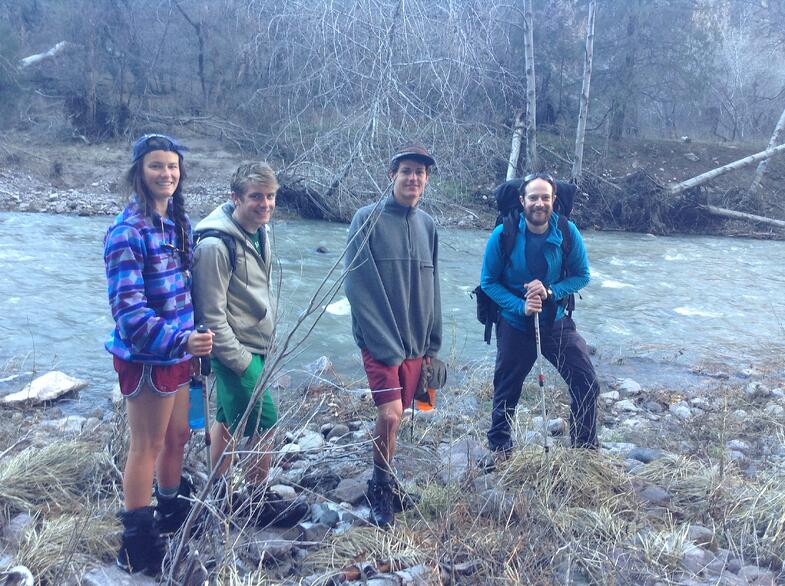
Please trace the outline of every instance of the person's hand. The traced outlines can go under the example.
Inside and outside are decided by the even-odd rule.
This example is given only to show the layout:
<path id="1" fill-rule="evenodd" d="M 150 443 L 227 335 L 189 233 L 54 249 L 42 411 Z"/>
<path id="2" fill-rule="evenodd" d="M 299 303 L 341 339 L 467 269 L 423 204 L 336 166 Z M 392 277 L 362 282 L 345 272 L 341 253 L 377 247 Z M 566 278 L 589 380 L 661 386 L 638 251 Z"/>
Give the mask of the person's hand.
<path id="1" fill-rule="evenodd" d="M 187 352 L 194 356 L 208 356 L 212 350 L 213 336 L 215 335 L 209 329 L 207 333 L 199 333 L 194 330 L 189 336 L 187 342 Z"/>
<path id="2" fill-rule="evenodd" d="M 524 284 L 526 291 L 524 298 L 528 300 L 535 296 L 539 296 L 544 301 L 547 297 L 547 290 L 544 284 L 540 280 L 536 279 L 528 283 Z"/>
<path id="3" fill-rule="evenodd" d="M 540 313 L 542 310 L 542 305 L 543 303 L 541 295 L 527 295 L 525 303 L 525 315 L 528 317 L 535 313 Z"/>

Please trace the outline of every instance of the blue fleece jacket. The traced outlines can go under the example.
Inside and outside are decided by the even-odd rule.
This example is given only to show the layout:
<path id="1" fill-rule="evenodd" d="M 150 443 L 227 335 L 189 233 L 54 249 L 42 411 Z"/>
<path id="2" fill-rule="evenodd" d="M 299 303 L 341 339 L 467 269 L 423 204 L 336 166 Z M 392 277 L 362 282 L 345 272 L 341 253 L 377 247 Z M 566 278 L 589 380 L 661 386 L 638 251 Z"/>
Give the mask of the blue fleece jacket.
<path id="1" fill-rule="evenodd" d="M 506 264 L 503 258 L 500 238 L 503 226 L 497 226 L 489 238 L 483 259 L 480 287 L 500 306 L 502 317 L 519 330 L 526 331 L 528 327 L 525 317 L 525 301 L 521 297 L 525 291 L 524 284 L 534 279 L 533 275 L 527 270 L 525 249 L 526 243 L 525 231 L 527 230 L 525 218 L 522 213 L 516 238 L 509 260 Z M 563 258 L 562 244 L 563 236 L 557 224 L 558 216 L 554 211 L 549 222 L 549 228 L 544 250 L 547 267 L 545 285 L 551 288 L 556 302 L 580 290 L 588 284 L 590 277 L 588 258 L 582 237 L 576 226 L 572 222 L 567 223 L 572 234 L 572 248 L 567 259 L 568 277 L 560 281 Z M 555 320 L 563 319 L 565 312 L 563 306 L 559 305 Z M 511 291 L 517 291 L 521 296 L 516 295 Z"/>

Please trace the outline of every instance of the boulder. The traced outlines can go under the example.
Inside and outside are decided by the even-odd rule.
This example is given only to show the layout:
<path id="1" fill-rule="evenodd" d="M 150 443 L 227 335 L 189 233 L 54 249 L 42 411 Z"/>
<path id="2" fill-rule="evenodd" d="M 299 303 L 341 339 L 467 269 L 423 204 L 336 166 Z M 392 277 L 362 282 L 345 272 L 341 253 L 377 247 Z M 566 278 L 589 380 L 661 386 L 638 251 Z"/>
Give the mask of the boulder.
<path id="1" fill-rule="evenodd" d="M 442 468 L 440 472 L 440 477 L 445 484 L 451 482 L 459 482 L 463 481 L 471 470 L 476 468 L 478 459 L 485 455 L 486 451 L 484 447 L 475 439 L 468 437 L 457 441 L 450 445 L 444 445 L 440 447 L 440 453 Z"/>
<path id="2" fill-rule="evenodd" d="M 622 379 L 617 382 L 616 387 L 621 397 L 627 397 L 636 396 L 642 393 L 642 389 L 641 385 L 632 379 L 626 378 L 627 379 Z"/>
<path id="3" fill-rule="evenodd" d="M 10 394 L 0 398 L 0 402 L 7 405 L 30 404 L 37 404 L 58 399 L 63 396 L 86 387 L 88 383 L 83 380 L 77 379 L 59 371 L 51 371 L 37 378 L 18 392 Z"/>
<path id="4" fill-rule="evenodd" d="M 352 504 L 356 504 L 362 501 L 365 497 L 367 482 L 361 478 L 346 478 L 341 480 L 337 487 L 332 492 L 333 498 L 339 502 L 346 502 Z"/>

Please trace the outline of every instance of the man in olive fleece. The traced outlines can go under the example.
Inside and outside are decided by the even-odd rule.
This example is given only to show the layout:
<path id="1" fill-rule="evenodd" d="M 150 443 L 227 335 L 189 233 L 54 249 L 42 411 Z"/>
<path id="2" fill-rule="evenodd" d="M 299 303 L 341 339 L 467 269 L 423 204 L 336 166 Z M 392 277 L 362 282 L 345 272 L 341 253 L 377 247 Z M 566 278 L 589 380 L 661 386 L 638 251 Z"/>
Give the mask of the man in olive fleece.
<path id="1" fill-rule="evenodd" d="M 438 267 L 438 237 L 434 220 L 417 207 L 435 161 L 425 148 L 418 145 L 408 145 L 398 150 L 392 158 L 388 174 L 393 184 L 392 192 L 380 206 L 370 205 L 357 211 L 352 221 L 348 237 L 345 290 L 351 306 L 354 338 L 361 350 L 364 365 L 377 410 L 377 418 L 374 432 L 373 477 L 369 482 L 368 496 L 371 507 L 370 521 L 382 528 L 394 524 L 393 504 L 396 495 L 400 506 L 400 493 L 391 474 L 397 434 L 404 409 L 411 405 L 423 365 L 435 357 L 441 346 L 442 325 Z"/>

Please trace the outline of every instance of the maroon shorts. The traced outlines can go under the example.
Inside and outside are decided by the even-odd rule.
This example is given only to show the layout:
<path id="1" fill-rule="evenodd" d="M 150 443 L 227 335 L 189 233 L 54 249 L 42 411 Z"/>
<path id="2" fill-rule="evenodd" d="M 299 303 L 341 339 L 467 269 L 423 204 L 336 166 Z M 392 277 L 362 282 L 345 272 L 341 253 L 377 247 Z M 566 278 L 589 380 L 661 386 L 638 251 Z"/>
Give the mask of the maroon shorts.
<path id="1" fill-rule="evenodd" d="M 423 361 L 422 357 L 404 360 L 399 366 L 389 366 L 373 358 L 367 349 L 362 349 L 363 364 L 366 372 L 374 403 L 378 406 L 397 400 L 401 400 L 404 409 L 411 406 L 416 389 L 420 379 Z"/>
<path id="2" fill-rule="evenodd" d="M 119 377 L 120 389 L 123 396 L 127 398 L 136 397 L 143 389 L 148 388 L 155 394 L 166 396 L 176 393 L 178 389 L 190 381 L 192 371 L 190 359 L 173 365 L 162 366 L 126 361 L 114 355 L 113 360 L 115 369 Z"/>

